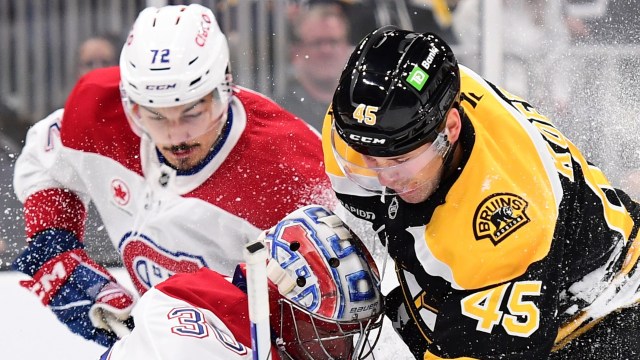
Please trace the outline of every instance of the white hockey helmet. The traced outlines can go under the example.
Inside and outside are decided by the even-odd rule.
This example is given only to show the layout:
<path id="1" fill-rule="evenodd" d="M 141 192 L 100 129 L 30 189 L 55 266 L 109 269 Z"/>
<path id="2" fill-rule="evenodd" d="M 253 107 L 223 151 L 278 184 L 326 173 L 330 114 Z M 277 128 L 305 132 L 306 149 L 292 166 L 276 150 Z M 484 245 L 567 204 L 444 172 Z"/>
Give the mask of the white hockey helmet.
<path id="1" fill-rule="evenodd" d="M 136 104 L 149 109 L 173 107 L 193 103 L 212 94 L 211 116 L 203 116 L 200 121 L 192 121 L 185 126 L 183 138 L 188 139 L 199 135 L 211 129 L 226 115 L 231 95 L 231 76 L 229 70 L 229 50 L 226 37 L 221 31 L 212 10 L 198 4 L 192 4 L 187 6 L 167 6 L 159 8 L 149 7 L 141 12 L 135 22 L 120 55 L 121 95 L 125 112 L 134 130 L 140 135 L 140 130 L 150 134 L 155 142 L 166 142 L 170 136 L 157 129 L 150 129 L 149 123 L 145 124 L 140 113 L 135 111 Z"/>
<path id="2" fill-rule="evenodd" d="M 138 104 L 153 107 L 168 107 L 186 104 L 197 100 L 211 93 L 217 88 L 222 87 L 221 95 L 227 102 L 230 91 L 227 75 L 229 63 L 229 50 L 226 37 L 221 31 L 211 10 L 199 4 L 192 4 L 188 6 L 168 6 L 160 8 L 150 7 L 142 11 L 137 18 L 122 50 L 120 58 L 120 67 L 122 87 L 128 97 Z"/>

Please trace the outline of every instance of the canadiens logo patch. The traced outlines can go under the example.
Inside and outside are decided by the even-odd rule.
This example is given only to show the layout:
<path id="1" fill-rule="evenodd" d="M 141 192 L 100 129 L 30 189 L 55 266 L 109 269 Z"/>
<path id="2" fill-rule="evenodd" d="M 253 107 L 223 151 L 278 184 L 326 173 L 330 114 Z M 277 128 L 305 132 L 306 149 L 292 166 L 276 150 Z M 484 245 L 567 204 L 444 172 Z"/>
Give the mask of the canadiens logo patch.
<path id="1" fill-rule="evenodd" d="M 477 240 L 490 239 L 494 245 L 497 245 L 530 221 L 526 213 L 526 209 L 528 204 L 524 199 L 514 194 L 508 193 L 498 193 L 489 196 L 481 202 L 475 212 L 473 220 L 474 234 Z"/>
<path id="2" fill-rule="evenodd" d="M 129 203 L 130 199 L 130 191 L 128 187 L 124 181 L 118 178 L 116 178 L 111 181 L 110 185 L 110 189 L 112 198 L 117 205 L 121 206 L 125 206 Z"/>
<path id="3" fill-rule="evenodd" d="M 123 263 L 130 275 L 133 283 L 140 294 L 142 294 L 151 287 L 165 280 L 174 274 L 179 273 L 189 273 L 194 272 L 203 267 L 208 267 L 202 256 L 195 255 L 182 252 L 172 252 L 158 245 L 148 237 L 141 234 L 127 233 L 120 242 L 119 249 L 122 257 Z"/>

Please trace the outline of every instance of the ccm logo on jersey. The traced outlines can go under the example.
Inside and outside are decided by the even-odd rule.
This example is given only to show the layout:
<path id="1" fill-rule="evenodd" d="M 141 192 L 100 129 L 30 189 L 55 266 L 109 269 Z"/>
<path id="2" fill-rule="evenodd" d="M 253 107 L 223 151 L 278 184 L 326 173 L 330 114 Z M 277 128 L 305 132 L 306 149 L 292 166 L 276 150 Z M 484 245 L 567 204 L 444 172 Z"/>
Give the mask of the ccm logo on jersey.
<path id="1" fill-rule="evenodd" d="M 531 221 L 525 212 L 528 204 L 524 199 L 514 194 L 508 193 L 497 193 L 489 196 L 481 202 L 475 212 L 473 221 L 474 227 L 474 235 L 478 241 L 487 238 L 491 240 L 494 245 L 497 245 L 520 228 Z"/>
<path id="2" fill-rule="evenodd" d="M 130 275 L 133 283 L 137 290 L 141 294 L 176 273 L 189 273 L 194 272 L 203 267 L 208 267 L 202 256 L 194 255 L 183 252 L 173 252 L 159 246 L 146 235 L 129 232 L 124 236 L 119 245 L 119 250 L 122 255 L 123 263 Z"/>

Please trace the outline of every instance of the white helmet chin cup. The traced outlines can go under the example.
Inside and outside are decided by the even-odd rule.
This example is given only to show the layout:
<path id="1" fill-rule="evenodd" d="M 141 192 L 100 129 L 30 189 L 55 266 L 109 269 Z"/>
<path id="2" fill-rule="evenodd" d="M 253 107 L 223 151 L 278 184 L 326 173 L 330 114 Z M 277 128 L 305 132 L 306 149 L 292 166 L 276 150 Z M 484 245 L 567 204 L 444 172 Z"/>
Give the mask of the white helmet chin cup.
<path id="1" fill-rule="evenodd" d="M 212 93 L 217 87 L 224 103 L 228 103 L 231 91 L 227 71 L 229 60 L 229 51 L 226 37 L 221 31 L 211 10 L 198 4 L 192 4 L 188 6 L 168 6 L 160 8 L 150 7 L 141 12 L 135 22 L 121 53 L 120 59 L 121 87 L 124 98 L 144 106 L 157 108 L 183 105 L 197 100 Z"/>

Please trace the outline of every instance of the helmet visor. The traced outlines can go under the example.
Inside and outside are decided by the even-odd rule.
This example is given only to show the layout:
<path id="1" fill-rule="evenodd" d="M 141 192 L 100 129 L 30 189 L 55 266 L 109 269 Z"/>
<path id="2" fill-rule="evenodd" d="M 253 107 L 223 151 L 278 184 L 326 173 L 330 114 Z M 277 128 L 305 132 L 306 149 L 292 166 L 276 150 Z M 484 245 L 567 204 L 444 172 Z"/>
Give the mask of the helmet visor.
<path id="1" fill-rule="evenodd" d="M 189 142 L 210 131 L 219 127 L 226 119 L 228 103 L 222 101 L 218 89 L 214 89 L 212 93 L 198 100 L 188 104 L 172 107 L 152 107 L 135 103 L 125 96 L 122 100 L 126 115 L 136 126 L 149 136 L 155 144 L 170 144 L 175 145 Z"/>
<path id="2" fill-rule="evenodd" d="M 398 194 L 409 192 L 419 188 L 433 180 L 421 173 L 430 168 L 433 162 L 444 157 L 450 147 L 447 136 L 444 132 L 438 133 L 434 141 L 426 144 L 404 155 L 391 157 L 375 157 L 361 154 L 350 148 L 339 135 L 334 125 L 331 130 L 331 143 L 335 158 L 340 168 L 347 178 L 365 190 L 378 194 L 382 193 L 388 187 Z"/>

